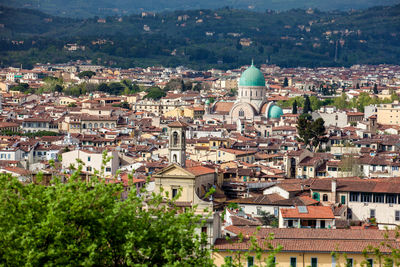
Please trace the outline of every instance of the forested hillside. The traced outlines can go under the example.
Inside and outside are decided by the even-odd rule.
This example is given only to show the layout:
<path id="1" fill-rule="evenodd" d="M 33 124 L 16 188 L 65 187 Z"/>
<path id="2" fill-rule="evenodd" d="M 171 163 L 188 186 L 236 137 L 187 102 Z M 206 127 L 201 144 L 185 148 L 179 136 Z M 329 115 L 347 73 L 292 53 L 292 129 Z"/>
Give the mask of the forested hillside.
<path id="1" fill-rule="evenodd" d="M 293 9 L 285 12 L 255 12 L 226 8 L 215 10 L 174 11 L 145 16 L 137 15 L 84 19 L 66 19 L 27 9 L 16 9 L 1 7 L 0 25 L 1 66 L 18 65 L 30 66 L 38 62 L 63 62 L 79 59 L 91 59 L 94 64 L 100 64 L 124 67 L 155 65 L 171 66 L 186 65 L 196 68 L 207 68 L 211 67 L 232 68 L 248 63 L 252 57 L 258 64 L 267 62 L 284 66 L 347 66 L 355 64 L 377 64 L 381 63 L 398 64 L 400 60 L 400 5 L 389 7 L 377 7 L 362 11 L 341 12 L 337 11 L 325 12 L 314 10 Z M 78 44 L 78 51 L 68 51 L 64 48 L 68 44 Z"/>
<path id="2" fill-rule="evenodd" d="M 351 1 L 345 0 L 336 0 L 334 1 L 326 0 L 227 0 L 211 1 L 213 0 L 204 0 L 200 1 L 196 0 L 149 0 L 145 1 L 139 0 L 67 0 L 9 0 L 2 3 L 7 6 L 17 8 L 23 7 L 24 8 L 36 9 L 51 14 L 66 17 L 76 17 L 84 18 L 96 16 L 125 15 L 129 15 L 133 13 L 139 13 L 143 11 L 152 11 L 157 12 L 179 10 L 210 9 L 215 9 L 225 7 L 252 10 L 259 12 L 263 12 L 268 9 L 275 10 L 289 10 L 295 8 L 315 8 L 326 11 L 331 10 L 340 10 L 363 9 L 378 5 L 383 6 L 397 4 L 398 0 L 355 0 Z"/>

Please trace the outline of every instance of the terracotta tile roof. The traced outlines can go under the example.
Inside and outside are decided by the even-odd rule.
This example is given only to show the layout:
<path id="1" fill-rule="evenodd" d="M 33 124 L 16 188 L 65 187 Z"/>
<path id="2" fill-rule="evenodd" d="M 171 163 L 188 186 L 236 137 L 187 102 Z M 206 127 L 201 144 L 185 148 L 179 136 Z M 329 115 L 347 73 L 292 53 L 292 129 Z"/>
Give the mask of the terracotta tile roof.
<path id="1" fill-rule="evenodd" d="M 270 234 L 274 234 L 274 240 L 269 241 L 275 248 L 278 244 L 283 246 L 282 252 L 288 251 L 309 252 L 323 252 L 330 253 L 334 251 L 352 253 L 361 253 L 369 245 L 380 248 L 382 252 L 387 253 L 391 251 L 387 247 L 381 245 L 382 241 L 387 241 L 387 243 L 399 248 L 400 244 L 396 242 L 395 231 L 386 231 L 371 229 L 307 229 L 291 228 L 287 229 L 281 228 L 263 228 L 258 231 L 256 235 L 258 239 L 259 246 L 264 249 L 268 250 L 266 239 Z M 253 235 L 256 231 L 256 227 L 247 227 L 227 226 L 225 230 L 235 234 L 242 233 L 245 237 L 243 241 L 239 243 L 234 237 L 232 241 L 221 238 L 216 240 L 215 244 L 215 248 L 219 250 L 239 250 L 237 249 L 248 250 L 251 246 L 248 236 Z M 383 238 L 386 232 L 388 235 L 388 239 Z"/>
<path id="2" fill-rule="evenodd" d="M 292 218 L 313 219 L 333 219 L 335 218 L 332 210 L 331 207 L 319 206 L 309 206 L 305 208 L 308 212 L 300 212 L 300 211 L 299 207 L 293 208 L 281 208 L 281 213 L 283 218 Z"/>
<path id="3" fill-rule="evenodd" d="M 208 174 L 215 173 L 215 170 L 207 167 L 201 166 L 196 166 L 192 167 L 188 167 L 184 169 L 188 171 L 191 173 L 196 176 L 198 176 Z"/>
<path id="4" fill-rule="evenodd" d="M 259 221 L 254 219 L 250 219 L 244 218 L 239 216 L 231 215 L 232 224 L 236 226 L 260 226 L 263 224 Z"/>
<path id="5" fill-rule="evenodd" d="M 168 123 L 168 127 L 186 127 L 189 125 L 184 122 L 180 120 L 178 120 L 173 122 L 169 124 Z"/>
<path id="6" fill-rule="evenodd" d="M 227 201 L 229 202 L 243 204 L 259 204 L 266 205 L 271 204 L 271 206 L 275 202 L 279 200 L 283 200 L 284 198 L 277 194 L 271 194 L 269 195 L 260 195 L 255 197 L 243 198 L 235 199 Z"/>
<path id="7" fill-rule="evenodd" d="M 256 151 L 249 151 L 239 150 L 223 148 L 220 148 L 221 151 L 237 155 L 245 155 L 256 154 Z"/>
<path id="8" fill-rule="evenodd" d="M 400 193 L 400 178 L 373 179 L 347 178 L 342 179 L 337 179 L 337 192 L 359 192 L 382 193 Z M 332 179 L 325 178 L 323 179 L 313 179 L 310 186 L 312 190 L 331 191 L 331 187 Z"/>
<path id="9" fill-rule="evenodd" d="M 215 113 L 224 114 L 228 114 L 233 106 L 234 104 L 234 102 L 216 102 L 214 106 L 214 111 Z"/>

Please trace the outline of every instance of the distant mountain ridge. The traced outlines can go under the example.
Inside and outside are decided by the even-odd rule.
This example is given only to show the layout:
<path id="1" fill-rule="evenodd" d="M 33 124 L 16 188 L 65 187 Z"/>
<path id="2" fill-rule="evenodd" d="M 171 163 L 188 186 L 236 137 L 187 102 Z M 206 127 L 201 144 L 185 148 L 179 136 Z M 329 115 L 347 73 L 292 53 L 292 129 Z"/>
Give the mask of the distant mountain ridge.
<path id="1" fill-rule="evenodd" d="M 27 8 L 39 10 L 55 16 L 82 18 L 97 16 L 124 15 L 146 11 L 159 12 L 177 10 L 214 9 L 225 7 L 240 9 L 244 9 L 263 12 L 268 9 L 275 10 L 287 10 L 295 8 L 300 8 L 304 9 L 311 8 L 323 10 L 338 10 L 365 9 L 374 6 L 384 6 L 398 4 L 399 0 L 334 0 L 256 0 L 191 0 L 126 0 L 32 0 L 10 0 L 3 1 L 2 5 L 17 8 Z"/>

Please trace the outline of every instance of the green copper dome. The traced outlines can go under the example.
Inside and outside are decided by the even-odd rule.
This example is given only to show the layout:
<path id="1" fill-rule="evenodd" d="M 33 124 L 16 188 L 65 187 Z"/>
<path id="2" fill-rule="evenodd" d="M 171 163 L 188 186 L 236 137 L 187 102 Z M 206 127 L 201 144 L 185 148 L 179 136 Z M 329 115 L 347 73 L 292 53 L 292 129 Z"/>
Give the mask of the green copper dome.
<path id="1" fill-rule="evenodd" d="M 210 105 L 211 102 L 208 98 L 205 102 L 206 105 Z"/>
<path id="2" fill-rule="evenodd" d="M 278 119 L 283 115 L 283 111 L 282 110 L 279 106 L 274 105 L 270 107 L 268 111 L 268 118 L 274 119 Z"/>
<path id="3" fill-rule="evenodd" d="M 250 67 L 243 72 L 239 81 L 239 86 L 265 86 L 265 80 L 264 76 L 261 71 L 252 64 Z"/>

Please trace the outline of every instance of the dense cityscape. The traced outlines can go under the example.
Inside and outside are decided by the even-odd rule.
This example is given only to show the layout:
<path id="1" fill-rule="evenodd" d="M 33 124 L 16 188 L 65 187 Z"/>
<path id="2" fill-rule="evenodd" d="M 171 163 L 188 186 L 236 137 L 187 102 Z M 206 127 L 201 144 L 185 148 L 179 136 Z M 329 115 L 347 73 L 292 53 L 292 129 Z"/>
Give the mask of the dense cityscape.
<path id="1" fill-rule="evenodd" d="M 49 186 L 54 175 L 67 182 L 81 164 L 79 177 L 87 181 L 101 173 L 106 183 L 120 183 L 125 191 L 168 192 L 180 208 L 195 207 L 196 212 L 208 218 L 200 230 L 207 235 L 207 243 L 215 249 L 212 256 L 216 266 L 232 259 L 231 250 L 251 248 L 245 238 L 233 243 L 224 238 L 253 234 L 258 238 L 266 240 L 270 233 L 274 233 L 273 243 L 284 247 L 274 257 L 281 266 L 295 266 L 300 259 L 296 255 L 302 253 L 306 266 L 331 263 L 331 252 L 352 253 L 346 264 L 365 261 L 363 252 L 369 245 L 390 251 L 380 243 L 384 240 L 382 229 L 395 229 L 400 220 L 399 143 L 400 116 L 399 111 L 400 67 L 391 65 L 355 65 L 349 68 L 283 68 L 273 65 L 256 66 L 252 63 L 239 69 L 198 71 L 183 67 L 173 68 L 154 67 L 125 69 L 108 68 L 83 62 L 74 63 L 37 65 L 31 70 L 10 67 L 1 70 L 1 131 L 0 172 L 16 177 L 24 184 L 41 182 Z M 255 257 L 249 254 L 243 261 L 250 265 L 255 264 Z M 396 238 L 390 234 L 385 241 L 397 247 Z M 371 255 L 366 258 L 371 267 L 376 259 Z M 205 206 L 212 214 L 202 213 Z"/>
<path id="2" fill-rule="evenodd" d="M 318 1 L 257 0 L 219 1 L 138 1 L 128 0 L 73 1 L 15 0 L 0 6 L 0 266 L 256 266 L 311 267 L 400 266 L 400 56 L 400 6 L 395 0 Z"/>

